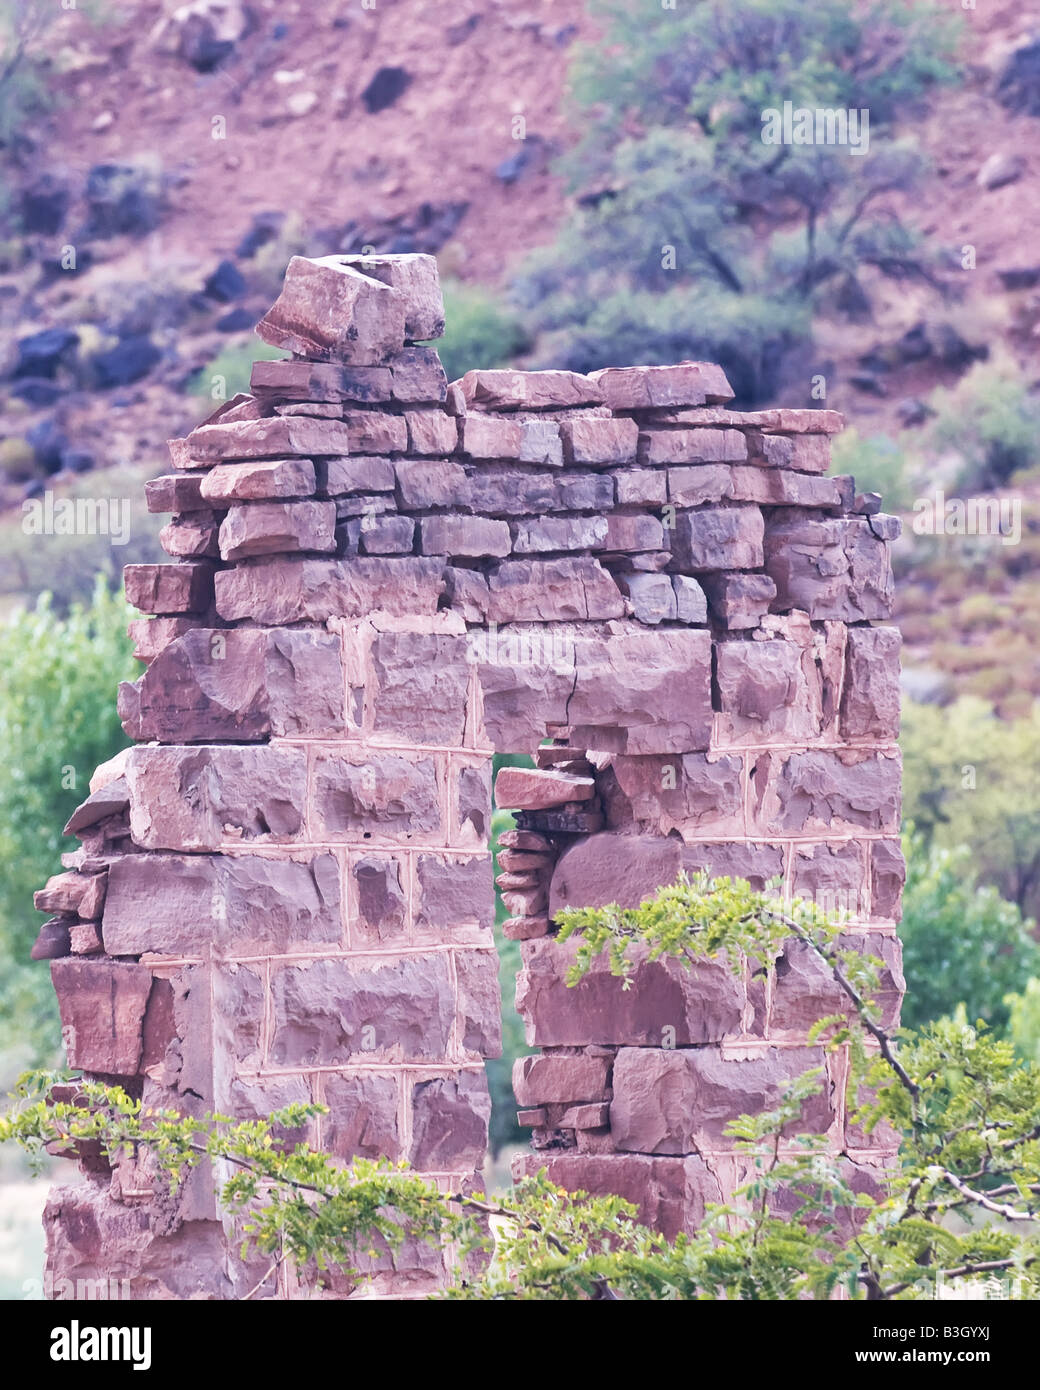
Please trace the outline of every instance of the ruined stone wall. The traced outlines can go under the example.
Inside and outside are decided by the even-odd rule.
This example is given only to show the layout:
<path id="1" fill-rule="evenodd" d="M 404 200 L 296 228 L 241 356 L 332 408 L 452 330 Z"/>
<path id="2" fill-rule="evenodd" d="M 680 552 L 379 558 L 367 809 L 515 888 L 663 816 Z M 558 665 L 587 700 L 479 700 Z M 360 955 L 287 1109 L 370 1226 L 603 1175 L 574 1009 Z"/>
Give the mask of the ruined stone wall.
<path id="1" fill-rule="evenodd" d="M 730 1117 L 774 1103 L 791 1077 L 822 1064 L 830 1081 L 803 1116 L 873 1182 L 888 1152 L 845 1120 L 842 1058 L 805 1042 L 811 1021 L 835 1007 L 827 981 L 793 944 L 767 976 L 646 964 L 627 993 L 603 969 L 572 991 L 563 984 L 570 951 L 553 941 L 553 914 L 564 904 L 635 903 L 685 868 L 737 875 L 851 910 L 849 938 L 887 961 L 884 1003 L 894 1017 L 902 988 L 895 931 L 900 896 L 897 632 L 870 624 L 889 615 L 891 519 L 847 479 L 824 477 L 839 417 L 828 411 L 731 412 L 724 374 L 703 362 L 593 373 L 476 371 L 449 387 L 429 340 L 444 331 L 435 264 L 425 256 L 293 260 L 282 295 L 257 330 L 294 357 L 254 365 L 251 395 L 234 398 L 171 450 L 173 471 L 146 485 L 150 510 L 175 514 L 162 539 L 175 564 L 128 566 L 126 592 L 145 617 L 131 626 L 145 674 L 120 692 L 120 713 L 135 747 L 99 771 L 68 827 L 83 843 L 37 899 L 50 912 L 35 954 L 51 958 L 70 1065 L 125 1085 L 150 1103 L 250 1117 L 311 1097 L 329 1108 L 301 1137 L 340 1157 L 403 1157 L 448 1187 L 473 1181 L 484 1160 L 490 1106 L 482 1062 L 501 1046 L 490 835 L 492 754 L 533 753 L 537 769 L 503 768 L 495 800 L 519 813 L 499 856 L 509 935 L 524 942 L 517 1000 L 538 1055 L 518 1063 L 514 1087 L 535 1148 L 519 1169 L 543 1166 L 563 1185 L 627 1194 L 665 1231 L 688 1228 L 742 1176 L 722 1130 Z M 164 1195 L 144 1157 L 115 1167 L 85 1153 L 86 1183 L 55 1190 L 47 1212 L 50 1276 L 128 1278 L 135 1296 L 286 1296 L 323 1286 L 313 1273 L 244 1264 L 203 1171 L 176 1200 Z M 378 1262 L 377 1289 L 400 1297 L 430 1289 L 443 1274 L 437 1252 L 412 1244 Z"/>

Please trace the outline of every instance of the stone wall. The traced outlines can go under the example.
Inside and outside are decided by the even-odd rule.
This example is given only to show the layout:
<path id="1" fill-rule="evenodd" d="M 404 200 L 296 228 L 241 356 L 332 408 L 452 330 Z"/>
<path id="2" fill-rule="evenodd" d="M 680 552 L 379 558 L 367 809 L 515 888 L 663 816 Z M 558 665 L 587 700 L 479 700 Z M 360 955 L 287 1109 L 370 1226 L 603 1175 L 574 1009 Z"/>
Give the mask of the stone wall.
<path id="1" fill-rule="evenodd" d="M 150 1103 L 254 1117 L 292 1100 L 318 1099 L 329 1110 L 300 1136 L 340 1157 L 402 1157 L 446 1186 L 473 1182 L 484 1160 L 490 1106 L 482 1061 L 501 1047 L 490 830 L 493 753 L 532 753 L 536 769 L 503 768 L 495 801 L 519 813 L 499 856 L 508 935 L 524 942 L 517 1002 L 538 1055 L 518 1063 L 514 1088 L 535 1149 L 518 1169 L 543 1166 L 564 1185 L 628 1194 L 665 1231 L 691 1227 L 742 1175 L 723 1131 L 729 1117 L 771 1104 L 807 1065 L 825 1065 L 829 1084 L 803 1117 L 872 1182 L 889 1151 L 850 1128 L 843 1109 L 844 1058 L 806 1044 L 808 1025 L 835 1005 L 827 981 L 794 945 L 767 976 L 646 964 L 627 994 L 602 969 L 573 991 L 563 985 L 569 951 L 553 941 L 553 915 L 565 904 L 635 903 L 685 868 L 737 875 L 850 910 L 849 938 L 886 960 L 885 1007 L 895 1016 L 902 988 L 895 928 L 900 895 L 897 631 L 871 624 L 890 615 L 889 543 L 899 525 L 846 478 L 826 477 L 833 412 L 778 409 L 736 414 L 722 371 L 703 362 L 592 373 L 479 371 L 448 387 L 431 340 L 444 330 L 435 263 L 424 256 L 292 260 L 282 294 L 257 331 L 293 357 L 254 365 L 251 395 L 235 397 L 171 450 L 173 471 L 147 484 L 148 508 L 174 514 L 162 537 L 174 564 L 128 566 L 126 592 L 145 617 L 131 625 L 144 675 L 120 691 L 120 714 L 135 746 L 98 772 L 67 829 L 83 842 L 37 899 L 51 913 L 34 953 L 51 959 L 70 1065 L 123 1084 Z M 326 1287 L 312 1271 L 245 1265 L 202 1171 L 176 1201 L 163 1194 L 145 1158 L 114 1167 L 86 1153 L 87 1182 L 55 1190 L 46 1215 L 51 1277 L 128 1279 L 136 1297 L 286 1296 Z M 412 1244 L 377 1263 L 376 1291 L 418 1295 L 442 1278 L 439 1254 Z"/>

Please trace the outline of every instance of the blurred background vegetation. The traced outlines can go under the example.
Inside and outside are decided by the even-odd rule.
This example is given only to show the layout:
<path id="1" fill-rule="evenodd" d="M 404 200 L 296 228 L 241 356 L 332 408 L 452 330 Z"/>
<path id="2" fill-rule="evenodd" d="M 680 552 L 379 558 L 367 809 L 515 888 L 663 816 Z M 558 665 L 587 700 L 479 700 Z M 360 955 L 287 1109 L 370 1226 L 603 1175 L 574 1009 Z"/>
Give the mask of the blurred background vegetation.
<path id="1" fill-rule="evenodd" d="M 850 427 L 835 442 L 834 465 L 905 518 L 897 553 L 897 620 L 904 636 L 907 1022 L 964 1012 L 1012 1038 L 1021 1057 L 1040 1060 L 1040 713 L 1040 405 L 1034 344 L 1040 328 L 1040 179 L 1017 154 L 1034 140 L 1040 113 L 1040 44 L 1013 14 L 957 14 L 928 0 L 692 0 L 670 11 L 649 0 L 563 0 L 524 25 L 441 2 L 394 12 L 395 60 L 414 69 L 400 96 L 381 106 L 356 79 L 390 58 L 377 19 L 345 4 L 254 5 L 238 31 L 206 19 L 141 23 L 154 7 L 16 0 L 0 16 L 0 305 L 11 343 L 0 354 L 0 1076 L 60 1052 L 47 968 L 26 959 L 40 920 L 30 896 L 58 866 L 62 827 L 97 764 L 122 747 L 114 690 L 134 672 L 117 585 L 122 564 L 158 557 L 158 526 L 141 502 L 143 480 L 165 470 L 163 444 L 248 384 L 250 363 L 268 352 L 250 332 L 293 254 L 373 249 L 435 252 L 441 261 L 448 329 L 439 346 L 450 380 L 479 365 L 594 367 L 703 357 L 723 364 L 741 405 L 830 405 L 845 411 Z M 104 536 L 40 537 L 23 533 L 21 504 L 42 495 L 134 498 L 130 544 L 114 548 Z M 761 143 L 761 112 L 784 104 L 869 109 L 869 152 Z M 1022 506 L 1021 540 L 913 533 L 914 503 L 940 489 L 948 496 L 996 495 Z M 507 1055 L 489 1064 L 495 1150 L 520 1142 L 509 1081 L 512 1059 L 526 1049 L 511 998 L 520 949 L 500 939 Z M 232 109 L 243 146 L 201 138 L 183 154 L 197 92 Z M 484 74 L 476 89 L 459 79 L 456 59 Z M 58 254 L 72 246 L 76 264 L 64 275 Z"/>

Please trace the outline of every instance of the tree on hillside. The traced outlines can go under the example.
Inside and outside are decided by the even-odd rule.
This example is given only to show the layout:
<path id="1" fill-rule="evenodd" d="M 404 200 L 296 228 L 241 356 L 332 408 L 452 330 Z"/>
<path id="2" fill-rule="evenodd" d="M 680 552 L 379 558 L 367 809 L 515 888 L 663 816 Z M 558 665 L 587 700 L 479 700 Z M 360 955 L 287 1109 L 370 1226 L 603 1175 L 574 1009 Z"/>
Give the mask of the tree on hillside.
<path id="1" fill-rule="evenodd" d="M 910 111 L 934 83 L 953 79 L 951 25 L 940 9 L 896 0 L 873 0 L 850 9 L 847 0 L 827 0 L 810 7 L 797 0 L 698 0 L 674 10 L 622 0 L 592 0 L 604 36 L 580 50 L 574 73 L 575 120 L 586 133 L 565 166 L 577 204 L 557 241 L 534 258 L 517 291 L 550 339 L 545 354 L 580 371 L 618 361 L 662 362 L 699 354 L 721 361 L 742 401 L 760 400 L 775 388 L 784 356 L 809 335 L 814 302 L 825 287 L 840 285 L 846 296 L 863 299 L 857 276 L 869 264 L 887 275 L 932 278 L 908 231 L 883 204 L 885 193 L 912 186 L 923 164 L 911 144 L 893 139 L 894 119 Z M 764 115 L 785 105 L 855 114 L 846 144 L 766 143 L 775 123 Z"/>

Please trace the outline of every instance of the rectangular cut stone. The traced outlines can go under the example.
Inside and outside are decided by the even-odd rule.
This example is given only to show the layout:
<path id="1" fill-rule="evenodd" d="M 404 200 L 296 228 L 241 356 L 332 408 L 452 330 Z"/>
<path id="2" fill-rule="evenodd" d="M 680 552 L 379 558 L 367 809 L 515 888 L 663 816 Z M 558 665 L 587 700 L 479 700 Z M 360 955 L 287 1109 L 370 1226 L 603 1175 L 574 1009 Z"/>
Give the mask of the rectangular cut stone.
<path id="1" fill-rule="evenodd" d="M 308 498 L 316 491 L 316 477 L 313 463 L 307 459 L 282 459 L 222 465 L 218 465 L 201 477 L 201 496 L 211 502 L 245 501 Z"/>
<path id="2" fill-rule="evenodd" d="M 216 586 L 216 604 L 219 615 L 230 621 L 248 617 L 261 623 L 278 624 L 305 621 L 323 621 L 331 616 L 360 617 L 378 609 L 393 614 L 433 614 L 443 587 L 442 564 L 435 560 L 406 557 L 335 560 L 283 558 L 256 565 L 243 565 L 220 573 Z"/>
<path id="3" fill-rule="evenodd" d="M 612 479 L 608 476 L 583 471 L 560 473 L 553 478 L 554 494 L 554 507 L 560 511 L 601 511 L 612 507 L 614 499 Z"/>
<path id="4" fill-rule="evenodd" d="M 786 945 L 778 966 L 769 1022 L 771 1036 L 802 1038 L 818 1019 L 838 1013 L 849 1014 L 849 999 L 836 983 L 831 972 L 815 953 L 801 943 L 792 941 Z M 844 932 L 836 941 L 837 950 L 871 955 L 884 962 L 878 972 L 878 985 L 870 993 L 877 1006 L 877 1022 L 887 1030 L 898 1026 L 900 1005 L 905 987 L 901 966 L 901 949 L 897 938 Z"/>
<path id="5" fill-rule="evenodd" d="M 667 473 L 651 468 L 629 468 L 620 470 L 613 475 L 616 488 L 616 498 L 618 505 L 664 505 L 667 500 Z"/>
<path id="6" fill-rule="evenodd" d="M 324 468 L 324 490 L 332 498 L 355 493 L 392 492 L 395 486 L 395 471 L 393 463 L 383 456 L 362 456 L 328 459 Z"/>
<path id="7" fill-rule="evenodd" d="M 376 845 L 409 841 L 420 844 L 446 843 L 436 762 L 432 755 L 408 757 L 387 751 L 376 754 L 355 750 L 336 751 L 321 749 L 314 754 L 311 828 L 315 838 Z"/>
<path id="8" fill-rule="evenodd" d="M 801 434 L 793 435 L 751 434 L 750 441 L 752 458 L 763 461 L 768 467 L 789 469 L 802 472 L 821 474 L 828 471 L 830 464 L 830 440 L 827 434 Z"/>
<path id="9" fill-rule="evenodd" d="M 523 409 L 528 410 L 552 410 L 602 404 L 603 394 L 590 377 L 562 370 L 520 371 L 509 369 L 471 370 L 461 378 L 459 385 L 467 406 L 474 409 L 495 410 Z"/>
<path id="10" fill-rule="evenodd" d="M 665 546 L 665 534 L 663 525 L 657 517 L 643 513 L 614 513 L 607 518 L 605 538 L 600 543 L 606 550 L 632 552 L 658 550 Z"/>
<path id="11" fill-rule="evenodd" d="M 597 517 L 544 517 L 516 522 L 513 549 L 518 554 L 582 550 L 604 545 L 607 541 L 608 527 L 606 519 Z"/>
<path id="12" fill-rule="evenodd" d="M 612 816 L 629 820 L 639 831 L 666 836 L 677 830 L 688 845 L 703 836 L 737 836 L 745 834 L 743 760 L 741 756 L 696 751 L 679 755 L 670 751 L 653 756 L 614 757 L 612 764 L 619 788 L 628 804 L 612 810 Z M 708 737 L 702 738 L 701 748 L 708 749 Z"/>
<path id="13" fill-rule="evenodd" d="M 316 944 L 342 941 L 339 868 L 333 855 L 319 853 L 308 863 L 250 855 L 234 856 L 135 854 L 116 859 L 111 865 L 102 928 L 106 948 L 111 954 L 136 955 L 147 953 L 208 957 L 210 952 L 227 958 L 264 951 L 284 951 L 294 944 L 312 949 Z"/>
<path id="14" fill-rule="evenodd" d="M 208 495 L 201 490 L 199 477 L 183 474 L 174 474 L 148 480 L 145 484 L 146 509 L 151 513 L 176 513 L 207 509 L 210 505 Z"/>
<path id="15" fill-rule="evenodd" d="M 139 564 L 124 567 L 124 586 L 128 602 L 141 612 L 162 615 L 204 612 L 213 600 L 214 565 L 204 562 L 188 562 L 174 565 Z"/>
<path id="16" fill-rule="evenodd" d="M 898 829 L 900 808 L 900 764 L 898 752 L 874 753 L 863 750 L 834 751 L 817 749 L 787 755 L 763 753 L 757 758 L 751 803 L 752 833 L 806 835 L 821 835 L 866 830 L 891 833 Z"/>
<path id="17" fill-rule="evenodd" d="M 219 513 L 207 511 L 187 514 L 182 518 L 176 519 L 162 528 L 159 537 L 160 544 L 167 554 L 177 558 L 193 559 L 202 558 L 218 558 L 218 531 Z"/>
<path id="18" fill-rule="evenodd" d="M 748 432 L 765 431 L 777 434 L 820 434 L 829 435 L 840 432 L 845 426 L 844 416 L 835 411 L 822 409 L 779 408 L 748 412 L 739 412 L 720 406 L 706 406 L 697 408 L 662 409 L 653 414 L 654 423 L 694 426 L 713 426 L 737 428 Z"/>
<path id="19" fill-rule="evenodd" d="M 499 771 L 495 786 L 495 797 L 497 806 L 512 809 L 527 809 L 534 810 L 560 806 L 573 801 L 591 800 L 595 793 L 594 779 L 554 771 L 506 766 Z"/>
<path id="20" fill-rule="evenodd" d="M 374 737 L 412 744 L 461 745 L 465 726 L 467 689 L 470 675 L 467 639 L 464 635 L 402 632 L 382 632 L 373 637 L 368 657 L 368 673 L 364 690 L 364 729 Z"/>
<path id="21" fill-rule="evenodd" d="M 272 972 L 273 1030 L 270 1055 L 274 1065 L 282 1067 L 334 1066 L 357 1060 L 420 1061 L 444 1058 L 457 1011 L 446 956 L 432 954 L 425 957 L 370 959 L 357 963 L 346 960 L 317 960 L 282 966 Z"/>
<path id="22" fill-rule="evenodd" d="M 714 619 L 729 630 L 741 630 L 757 627 L 776 596 L 776 586 L 770 575 L 744 572 L 705 574 L 702 581 Z"/>
<path id="23" fill-rule="evenodd" d="M 494 922 L 495 902 L 492 878 L 493 865 L 490 854 L 466 857 L 420 854 L 416 858 L 416 888 L 415 925 L 417 930 L 434 934 L 438 940 L 448 941 L 473 935 L 475 929 L 480 936 L 489 933 Z"/>
<path id="24" fill-rule="evenodd" d="M 576 732 L 571 737 L 578 746 L 632 754 L 646 754 L 708 747 L 711 733 L 711 641 L 708 632 L 692 629 L 669 629 L 658 632 L 632 632 L 613 636 L 609 641 L 580 637 L 575 644 L 576 673 L 567 707 L 567 720 Z M 659 777 L 658 790 L 666 783 Z"/>
<path id="25" fill-rule="evenodd" d="M 409 1154 L 409 1162 L 418 1171 L 452 1171 L 470 1174 L 482 1165 L 486 1152 L 491 1103 L 486 1076 L 482 1071 L 460 1071 L 456 1076 L 419 1081 L 412 1087 L 412 1142 Z"/>
<path id="26" fill-rule="evenodd" d="M 251 390 L 277 399 L 306 402 L 329 402 L 380 403 L 391 399 L 392 375 L 388 367 L 366 366 L 347 366 L 337 363 L 324 363 L 285 359 L 255 362 L 252 367 Z"/>
<path id="27" fill-rule="evenodd" d="M 416 523 L 410 517 L 367 514 L 361 517 L 359 535 L 360 549 L 367 555 L 389 555 L 412 554 Z"/>
<path id="28" fill-rule="evenodd" d="M 381 254 L 342 255 L 337 257 L 343 265 L 387 285 L 403 305 L 405 334 L 409 340 L 437 339 L 443 335 L 445 326 L 444 310 L 436 259 L 433 255 L 416 253 L 379 253 Z"/>
<path id="29" fill-rule="evenodd" d="M 390 362 L 393 379 L 393 399 L 403 404 L 442 403 L 446 400 L 447 386 L 445 372 L 435 349 L 422 346 L 409 346 L 394 355 Z"/>
<path id="30" fill-rule="evenodd" d="M 510 553 L 511 543 L 509 527 L 506 522 L 477 517 L 457 516 L 436 516 L 423 519 L 421 523 L 422 549 L 424 553 L 458 557 L 505 556 Z"/>
<path id="31" fill-rule="evenodd" d="M 711 403 L 726 403 L 734 394 L 721 368 L 711 363 L 684 362 L 673 366 L 643 366 L 603 369 L 590 374 L 591 379 L 603 393 L 604 401 L 613 410 L 637 410 Z"/>
<path id="32" fill-rule="evenodd" d="M 560 425 L 551 420 L 526 419 L 521 422 L 522 432 L 521 445 L 516 457 L 519 462 L 543 466 L 561 467 L 564 462 L 564 456 Z"/>
<path id="33" fill-rule="evenodd" d="M 517 1058 L 513 1065 L 512 1080 L 514 1096 L 521 1106 L 541 1106 L 547 1104 L 565 1104 L 609 1100 L 610 1063 L 608 1057 L 591 1055 L 566 1056 L 543 1055 Z"/>
<path id="34" fill-rule="evenodd" d="M 681 866 L 688 872 L 705 871 L 713 878 L 729 877 L 746 879 L 756 891 L 763 891 L 767 884 L 782 879 L 784 868 L 784 851 L 781 845 L 746 841 L 709 841 L 704 843 L 687 843 L 681 847 Z"/>
<path id="35" fill-rule="evenodd" d="M 317 258 L 291 257 L 278 298 L 259 322 L 255 331 L 266 343 L 310 360 L 379 365 L 405 344 L 405 301 L 395 290 L 346 263 L 344 257 L 334 255 Z"/>
<path id="36" fill-rule="evenodd" d="M 897 628 L 875 628 L 853 627 L 848 630 L 846 652 L 845 675 L 841 704 L 840 729 L 844 739 L 870 738 L 894 741 L 898 737 L 900 718 L 900 662 L 901 634 Z"/>
<path id="37" fill-rule="evenodd" d="M 232 505 L 221 525 L 219 535 L 221 557 L 225 560 L 235 560 L 253 556 L 302 551 L 327 552 L 335 549 L 336 508 L 334 502 L 311 500 L 291 502 L 254 502 Z"/>
<path id="38" fill-rule="evenodd" d="M 495 516 L 519 515 L 527 513 L 542 514 L 553 511 L 557 505 L 557 478 L 547 472 L 530 470 L 523 471 L 498 465 L 492 465 L 486 469 L 474 469 L 470 474 L 466 499 L 470 507 L 477 513 Z"/>
<path id="39" fill-rule="evenodd" d="M 594 559 L 582 557 L 547 560 L 504 561 L 489 572 L 489 621 L 501 623 L 520 621 L 560 621 L 580 619 L 598 620 L 624 616 L 624 601 L 615 583 Z"/>
<path id="40" fill-rule="evenodd" d="M 556 920 L 561 911 L 568 908 L 599 908 L 615 902 L 621 908 L 634 908 L 677 880 L 680 869 L 680 846 L 676 838 L 644 836 L 603 832 L 575 842 L 563 850 L 552 873 L 549 900 L 549 917 Z"/>
<path id="41" fill-rule="evenodd" d="M 734 466 L 710 465 L 702 467 L 678 467 L 668 469 L 669 501 L 678 506 L 694 506 L 707 502 L 732 501 L 751 501 L 770 506 L 786 506 L 791 505 L 840 509 L 843 502 L 842 492 L 837 479 L 819 478 L 778 469 L 764 469 L 751 466 Z"/>
<path id="42" fill-rule="evenodd" d="M 766 531 L 764 566 L 778 588 L 773 610 L 803 609 L 814 619 L 834 619 L 849 622 L 888 618 L 891 612 L 893 586 L 889 544 L 870 531 L 870 519 L 824 520 L 805 520 L 795 512 L 780 510 L 774 514 Z"/>
<path id="43" fill-rule="evenodd" d="M 523 444 L 523 430 L 522 423 L 511 419 L 480 415 L 473 415 L 462 418 L 460 426 L 460 446 L 463 452 L 477 459 L 509 459 L 517 457 Z"/>
<path id="44" fill-rule="evenodd" d="M 441 455 L 453 453 L 458 444 L 458 427 L 456 419 L 439 411 L 407 411 L 405 416 L 408 432 L 408 448 L 410 453 L 424 455 Z"/>
<path id="45" fill-rule="evenodd" d="M 613 1097 L 610 1113 L 611 1135 L 618 1150 L 660 1154 L 732 1151 L 738 1142 L 726 1133 L 726 1126 L 741 1115 L 774 1108 L 784 1099 L 792 1083 L 804 1072 L 824 1065 L 825 1053 L 822 1048 L 774 1048 L 737 1060 L 724 1058 L 718 1048 L 664 1049 L 621 1048 L 613 1069 Z M 822 1092 L 804 1101 L 800 1116 L 786 1127 L 785 1134 L 826 1133 L 835 1121 L 835 1101 L 826 1082 Z"/>
<path id="46" fill-rule="evenodd" d="M 464 504 L 470 496 L 470 485 L 465 471 L 460 464 L 448 459 L 431 460 L 398 460 L 394 466 L 397 482 L 397 491 L 402 507 L 410 510 L 442 507 L 453 508 Z M 491 509 L 475 504 L 475 510 L 482 512 Z"/>
<path id="47" fill-rule="evenodd" d="M 743 983 L 725 963 L 705 962 L 686 970 L 673 960 L 646 961 L 646 947 L 636 946 L 629 953 L 636 965 L 630 989 L 623 990 L 604 955 L 596 958 L 589 974 L 577 985 L 569 988 L 565 980 L 578 948 L 575 939 L 561 945 L 553 937 L 522 943 L 523 968 L 517 980 L 517 1008 L 524 1020 L 527 1043 L 533 1046 L 587 1046 L 591 1044 L 617 1044 L 641 1047 L 661 1047 L 670 1036 L 678 1048 L 718 1040 L 738 1032 L 745 999 Z"/>
<path id="48" fill-rule="evenodd" d="M 144 1017 L 153 982 L 152 971 L 135 964 L 104 959 L 90 960 L 54 960 L 51 966 L 51 977 L 58 999 L 66 1057 L 70 1067 L 106 1075 L 133 1076 L 138 1072 L 142 1054 Z"/>
<path id="49" fill-rule="evenodd" d="M 131 748 L 125 769 L 130 799 L 130 827 L 134 843 L 144 848 L 184 851 L 218 850 L 225 839 L 286 841 L 300 832 L 306 799 L 307 761 L 305 748 L 212 746 L 181 747 L 142 745 Z"/>
<path id="50" fill-rule="evenodd" d="M 679 429 L 658 430 L 639 435 L 639 463 L 653 465 L 740 462 L 747 458 L 747 443 L 744 435 L 738 431 L 705 428 L 689 430 Z"/>
<path id="51" fill-rule="evenodd" d="M 715 643 L 716 673 L 719 707 L 717 739 L 722 744 L 815 741 L 822 734 L 824 725 L 822 681 L 812 646 L 778 639 L 747 642 L 740 639 Z"/>
<path id="52" fill-rule="evenodd" d="M 335 420 L 301 416 L 275 416 L 262 419 L 200 426 L 183 440 L 170 441 L 175 468 L 195 468 L 226 460 L 302 456 L 316 456 L 403 452 L 407 447 L 407 428 L 402 417 L 371 411 L 358 411 L 341 420 Z"/>
<path id="53" fill-rule="evenodd" d="M 757 569 L 763 566 L 765 558 L 763 549 L 764 523 L 761 509 L 750 505 L 725 506 L 678 513 L 674 531 L 670 532 L 673 552 L 681 568 L 696 571 Z"/>
<path id="54" fill-rule="evenodd" d="M 572 419 L 561 422 L 560 429 L 566 463 L 576 466 L 589 465 L 598 466 L 634 463 L 639 435 L 637 422 L 627 419 L 591 418 L 586 420 Z"/>

